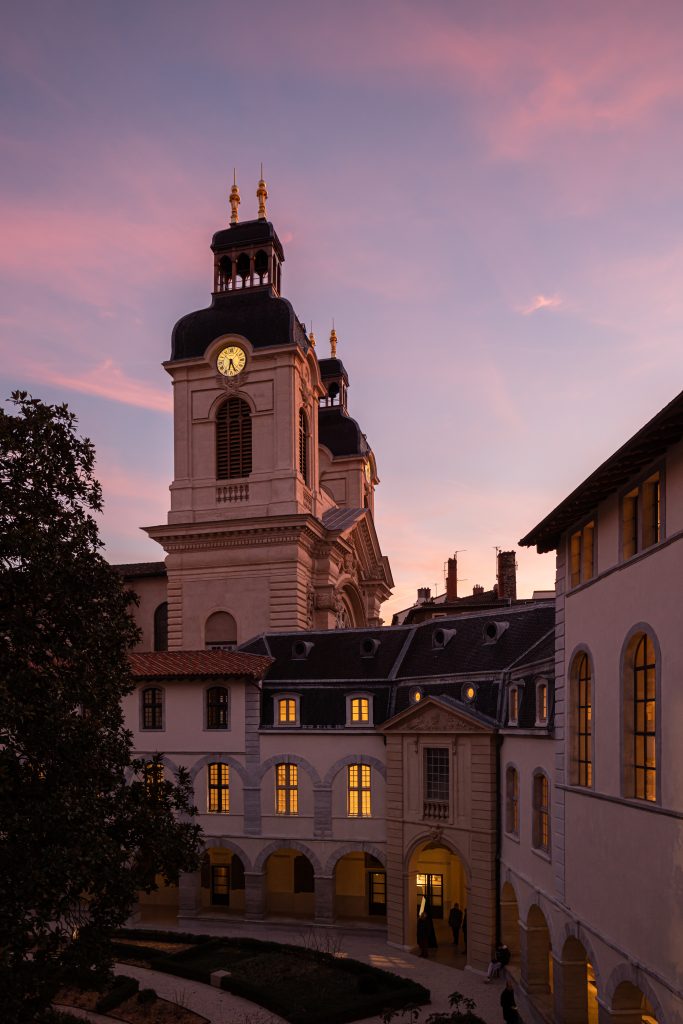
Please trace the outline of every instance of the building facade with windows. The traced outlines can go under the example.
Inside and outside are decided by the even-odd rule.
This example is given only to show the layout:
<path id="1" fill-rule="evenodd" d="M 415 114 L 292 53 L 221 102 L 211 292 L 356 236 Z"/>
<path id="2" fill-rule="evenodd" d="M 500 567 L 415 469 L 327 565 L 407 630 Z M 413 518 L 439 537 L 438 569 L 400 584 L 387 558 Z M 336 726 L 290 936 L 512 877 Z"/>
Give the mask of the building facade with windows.
<path id="1" fill-rule="evenodd" d="M 501 902 L 503 927 L 524 992 L 558 1021 L 581 1024 L 591 1021 L 677 1021 L 683 1016 L 683 750 L 679 739 L 683 717 L 683 651 L 680 627 L 680 582 L 683 571 L 683 394 L 678 396 L 577 488 L 520 542 L 557 553 L 554 718 L 554 733 L 544 745 L 527 741 L 524 716 L 525 688 L 521 705 L 510 688 L 503 754 L 505 825 L 501 856 Z"/>

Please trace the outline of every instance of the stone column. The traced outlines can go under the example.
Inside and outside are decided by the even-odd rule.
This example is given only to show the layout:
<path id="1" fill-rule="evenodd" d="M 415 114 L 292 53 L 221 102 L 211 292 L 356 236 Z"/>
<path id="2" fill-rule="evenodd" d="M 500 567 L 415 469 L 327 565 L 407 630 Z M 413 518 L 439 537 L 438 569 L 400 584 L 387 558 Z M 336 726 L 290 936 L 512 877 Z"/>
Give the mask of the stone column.
<path id="1" fill-rule="evenodd" d="M 178 900 L 178 917 L 196 916 L 201 908 L 200 890 L 201 878 L 201 874 L 199 870 L 194 872 L 181 872 L 179 877 Z"/>
<path id="2" fill-rule="evenodd" d="M 327 924 L 333 923 L 335 915 L 334 910 L 335 883 L 334 875 L 330 876 L 315 876 L 314 882 L 315 888 L 315 898 L 314 919 L 316 923 Z"/>
<path id="3" fill-rule="evenodd" d="M 528 993 L 546 993 L 550 991 L 549 979 L 548 938 L 547 928 L 543 926 L 531 926 L 520 922 L 520 943 L 521 977 L 522 988 Z"/>
<path id="4" fill-rule="evenodd" d="M 265 901 L 265 874 L 257 872 L 245 872 L 245 920 L 263 920 L 266 908 Z"/>
<path id="5" fill-rule="evenodd" d="M 314 789 L 314 836 L 317 838 L 326 838 L 332 835 L 332 788 L 320 785 Z"/>
<path id="6" fill-rule="evenodd" d="M 586 964 L 585 959 L 577 960 L 563 959 L 553 956 L 554 1013 L 556 1024 L 587 1024 L 588 1016 L 588 1000 L 586 970 Z"/>

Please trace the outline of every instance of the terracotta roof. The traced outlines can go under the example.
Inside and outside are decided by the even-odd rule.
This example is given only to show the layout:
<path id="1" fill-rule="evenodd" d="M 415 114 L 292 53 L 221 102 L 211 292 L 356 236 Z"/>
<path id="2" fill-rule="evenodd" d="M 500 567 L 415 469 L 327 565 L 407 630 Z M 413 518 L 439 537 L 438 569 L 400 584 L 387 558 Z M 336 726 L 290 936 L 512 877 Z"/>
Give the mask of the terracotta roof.
<path id="1" fill-rule="evenodd" d="M 602 464 L 581 484 L 518 543 L 522 546 L 536 546 L 540 554 L 557 548 L 562 534 L 574 524 L 592 513 L 600 502 L 627 483 L 630 479 L 683 437 L 683 392 L 681 392 L 629 440 Z"/>
<path id="2" fill-rule="evenodd" d="M 271 657 L 248 654 L 236 651 L 216 650 L 201 650 L 197 651 L 174 651 L 133 653 L 129 655 L 134 678 L 139 679 L 161 678 L 172 679 L 199 677 L 239 677 L 246 676 L 252 679 L 261 679 L 273 661 Z"/>
<path id="3" fill-rule="evenodd" d="M 114 564 L 111 566 L 125 578 L 137 578 L 146 577 L 167 576 L 166 564 L 162 561 L 156 561 L 153 562 Z"/>

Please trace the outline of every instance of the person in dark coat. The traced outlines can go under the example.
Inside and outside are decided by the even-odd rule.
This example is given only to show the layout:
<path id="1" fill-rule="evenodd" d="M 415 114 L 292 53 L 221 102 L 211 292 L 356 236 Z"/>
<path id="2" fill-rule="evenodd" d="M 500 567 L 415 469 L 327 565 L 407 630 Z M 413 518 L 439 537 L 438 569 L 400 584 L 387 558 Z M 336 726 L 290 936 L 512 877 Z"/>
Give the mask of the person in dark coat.
<path id="1" fill-rule="evenodd" d="M 489 983 L 495 977 L 499 977 L 501 970 L 510 962 L 510 951 L 506 944 L 501 943 L 495 949 L 488 967 L 487 976 L 484 982 Z"/>
<path id="2" fill-rule="evenodd" d="M 455 902 L 452 907 L 449 913 L 448 922 L 453 934 L 453 944 L 458 946 L 460 929 L 462 924 L 463 914 L 458 902 Z"/>
<path id="3" fill-rule="evenodd" d="M 423 911 L 418 915 L 417 928 L 417 942 L 420 949 L 419 957 L 428 958 L 428 951 L 430 936 L 430 921 L 425 911 Z"/>
<path id="4" fill-rule="evenodd" d="M 518 1012 L 516 1005 L 513 985 L 511 980 L 508 979 L 504 988 L 501 993 L 500 1000 L 505 1024 L 520 1024 Z"/>
<path id="5" fill-rule="evenodd" d="M 465 953 L 467 950 L 467 908 L 465 908 L 462 921 L 462 930 Z"/>

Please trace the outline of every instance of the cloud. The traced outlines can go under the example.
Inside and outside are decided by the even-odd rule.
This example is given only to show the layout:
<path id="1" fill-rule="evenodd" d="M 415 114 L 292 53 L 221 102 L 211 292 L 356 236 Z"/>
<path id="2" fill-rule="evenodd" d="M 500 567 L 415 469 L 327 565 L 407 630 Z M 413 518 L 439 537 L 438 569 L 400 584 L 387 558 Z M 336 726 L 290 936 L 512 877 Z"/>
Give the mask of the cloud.
<path id="1" fill-rule="evenodd" d="M 164 413 L 172 413 L 172 398 L 170 394 L 128 377 L 112 360 L 107 359 L 98 366 L 80 375 L 70 375 L 44 367 L 32 368 L 33 373 L 37 373 L 41 380 L 47 383 L 129 405 Z"/>
<path id="2" fill-rule="evenodd" d="M 522 307 L 518 311 L 523 315 L 530 315 L 542 309 L 555 309 L 559 308 L 563 305 L 563 301 L 558 295 L 550 296 L 546 296 L 542 294 L 537 294 L 528 306 Z"/>

